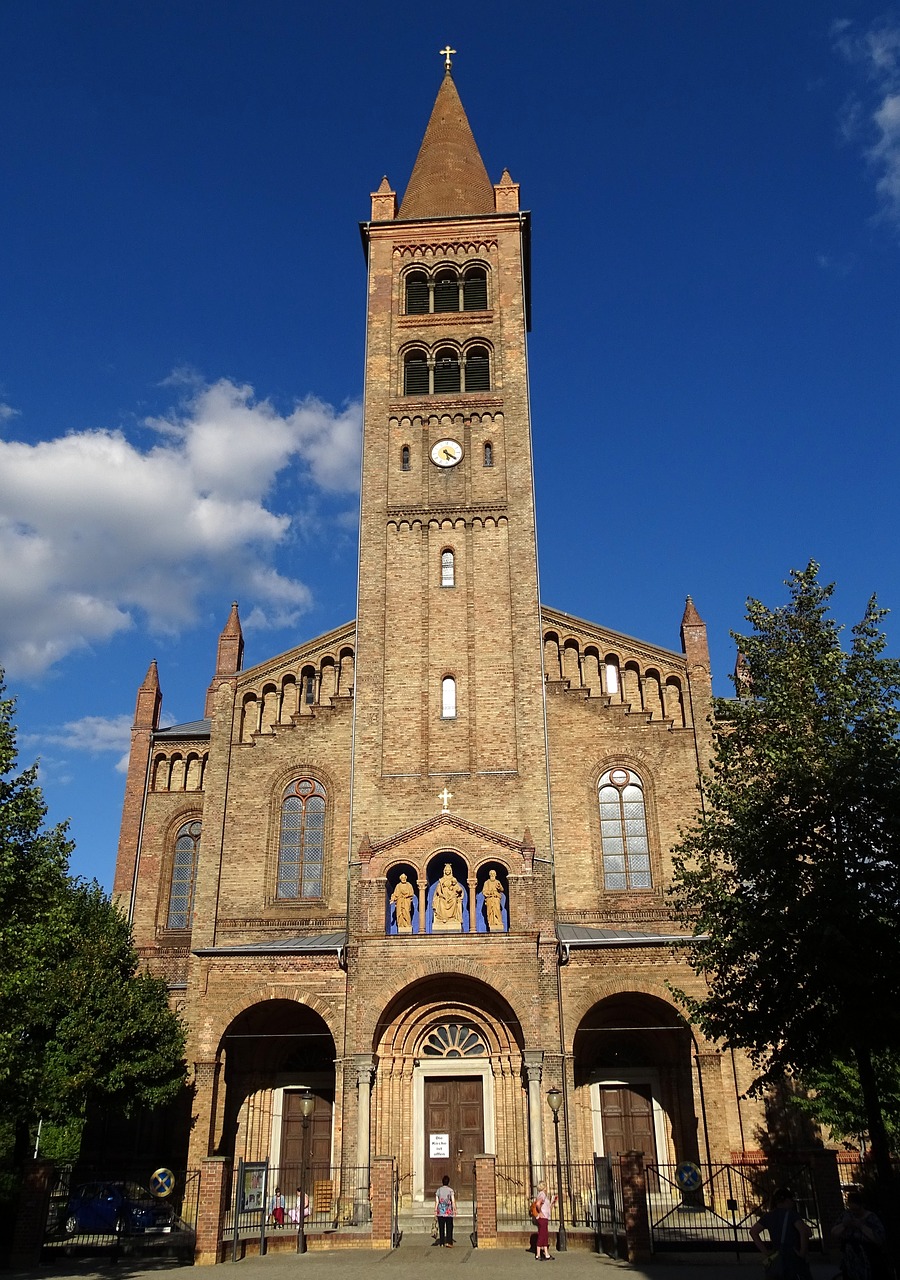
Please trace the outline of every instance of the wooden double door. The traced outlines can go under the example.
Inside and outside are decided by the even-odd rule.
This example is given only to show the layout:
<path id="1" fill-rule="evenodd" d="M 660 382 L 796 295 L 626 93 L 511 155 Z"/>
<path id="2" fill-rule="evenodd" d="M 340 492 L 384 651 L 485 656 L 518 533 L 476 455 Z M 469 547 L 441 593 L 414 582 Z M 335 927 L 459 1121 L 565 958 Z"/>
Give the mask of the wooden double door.
<path id="1" fill-rule="evenodd" d="M 424 1189 L 426 1197 L 433 1195 L 445 1175 L 449 1175 L 451 1185 L 460 1198 L 471 1198 L 474 1189 L 473 1166 L 475 1156 L 484 1150 L 483 1082 L 481 1077 L 426 1077 L 424 1083 Z"/>
<path id="2" fill-rule="evenodd" d="M 329 1168 L 331 1163 L 332 1117 L 334 1098 L 334 1090 L 313 1088 L 315 1107 L 309 1122 L 308 1142 L 306 1155 L 307 1165 L 315 1171 Z M 286 1089 L 283 1096 L 283 1109 L 280 1162 L 283 1169 L 299 1170 L 302 1157 L 303 1133 L 303 1122 L 300 1104 L 302 1095 L 299 1090 Z"/>
<path id="3" fill-rule="evenodd" d="M 649 1085 L 601 1085 L 599 1089 L 604 1155 L 613 1156 L 630 1151 L 642 1151 L 647 1160 L 655 1161 L 657 1156 L 655 1139 L 652 1097 Z"/>

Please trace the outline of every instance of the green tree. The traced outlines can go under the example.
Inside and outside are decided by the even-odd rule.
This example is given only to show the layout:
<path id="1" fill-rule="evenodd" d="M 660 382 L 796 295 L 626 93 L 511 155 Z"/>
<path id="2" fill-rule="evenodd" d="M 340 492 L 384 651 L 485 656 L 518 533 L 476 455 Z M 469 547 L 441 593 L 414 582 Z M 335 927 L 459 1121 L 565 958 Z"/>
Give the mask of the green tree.
<path id="1" fill-rule="evenodd" d="M 140 970 L 127 920 L 98 885 L 72 877 L 67 869 L 72 848 L 64 825 L 45 828 L 46 807 L 37 779 L 37 765 L 18 772 L 13 700 L 7 697 L 0 677 L 0 1109 L 15 1130 L 17 1160 L 27 1154 L 30 1131 L 39 1117 L 64 1125 L 83 1116 L 87 1107 L 98 1102 L 127 1114 L 138 1108 L 158 1106 L 175 1097 L 184 1081 L 184 1032 L 180 1020 L 169 1008 L 165 983 Z"/>
<path id="2" fill-rule="evenodd" d="M 834 586 L 819 583 L 816 563 L 790 574 L 788 604 L 773 610 L 751 598 L 746 609 L 751 632 L 735 636 L 741 656 L 735 700 L 717 699 L 713 759 L 703 782 L 701 812 L 675 851 L 674 908 L 694 934 L 689 953 L 692 965 L 707 981 L 703 999 L 684 999 L 691 1015 L 708 1036 L 747 1051 L 757 1071 L 756 1090 L 786 1075 L 822 1070 L 837 1060 L 856 1064 L 870 1138 L 880 1177 L 889 1183 L 892 1171 L 873 1056 L 900 1048 L 897 957 L 900 953 L 900 663 L 884 654 L 883 614 L 872 597 L 845 650 L 829 606 Z"/>
<path id="3" fill-rule="evenodd" d="M 836 1061 L 825 1066 L 804 1072 L 800 1079 L 801 1091 L 793 1099 L 793 1105 L 824 1127 L 835 1140 L 855 1140 L 868 1131 L 868 1121 L 863 1104 L 858 1071 L 854 1062 Z M 893 1052 L 873 1053 L 873 1065 L 883 1117 L 892 1154 L 896 1157 L 900 1152 L 900 1057 Z"/>

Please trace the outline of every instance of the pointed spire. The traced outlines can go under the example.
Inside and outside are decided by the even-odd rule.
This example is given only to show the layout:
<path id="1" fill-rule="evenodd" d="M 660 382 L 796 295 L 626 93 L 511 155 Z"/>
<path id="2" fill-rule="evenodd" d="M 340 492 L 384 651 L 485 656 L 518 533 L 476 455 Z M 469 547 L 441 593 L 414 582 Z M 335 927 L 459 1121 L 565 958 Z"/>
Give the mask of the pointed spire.
<path id="1" fill-rule="evenodd" d="M 138 729 L 148 729 L 155 732 L 158 727 L 162 700 L 157 664 L 155 658 L 150 664 L 144 680 L 137 693 L 135 716 L 133 728 Z"/>
<path id="2" fill-rule="evenodd" d="M 399 213 L 400 219 L 410 219 L 494 213 L 494 192 L 448 66 L 439 90 Z"/>
<path id="3" fill-rule="evenodd" d="M 695 606 L 691 596 L 689 594 L 686 598 L 685 608 L 682 620 L 682 627 L 689 626 L 705 625 Z"/>
<path id="4" fill-rule="evenodd" d="M 394 220 L 397 215 L 397 202 L 396 193 L 392 188 L 388 179 L 385 174 L 376 192 L 371 193 L 372 206 L 371 211 L 371 221 L 380 222 Z"/>
<path id="5" fill-rule="evenodd" d="M 215 675 L 207 691 L 205 710 L 205 717 L 210 718 L 212 714 L 214 695 L 223 679 L 228 679 L 238 673 L 242 667 L 244 645 L 237 602 L 233 602 L 228 620 L 220 635 L 218 643 Z"/>

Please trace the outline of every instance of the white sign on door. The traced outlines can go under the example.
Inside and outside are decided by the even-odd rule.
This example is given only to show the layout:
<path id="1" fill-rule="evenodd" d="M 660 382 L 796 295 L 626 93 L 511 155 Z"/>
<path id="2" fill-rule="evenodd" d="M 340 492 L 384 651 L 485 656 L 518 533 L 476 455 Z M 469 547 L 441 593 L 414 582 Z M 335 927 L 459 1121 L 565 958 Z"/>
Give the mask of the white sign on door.
<path id="1" fill-rule="evenodd" d="M 431 1133 L 429 1136 L 429 1152 L 430 1158 L 449 1158 L 450 1152 L 449 1133 Z"/>

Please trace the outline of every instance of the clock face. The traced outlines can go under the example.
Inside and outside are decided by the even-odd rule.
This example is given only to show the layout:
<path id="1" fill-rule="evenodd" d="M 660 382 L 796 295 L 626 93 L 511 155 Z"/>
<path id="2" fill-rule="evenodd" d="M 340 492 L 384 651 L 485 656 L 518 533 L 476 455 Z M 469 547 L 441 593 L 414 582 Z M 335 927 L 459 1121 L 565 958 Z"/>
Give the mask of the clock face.
<path id="1" fill-rule="evenodd" d="M 435 465 L 442 467 L 453 467 L 462 459 L 463 453 L 462 446 L 456 441 L 452 439 L 444 439 L 439 441 L 432 447 L 431 458 Z"/>

